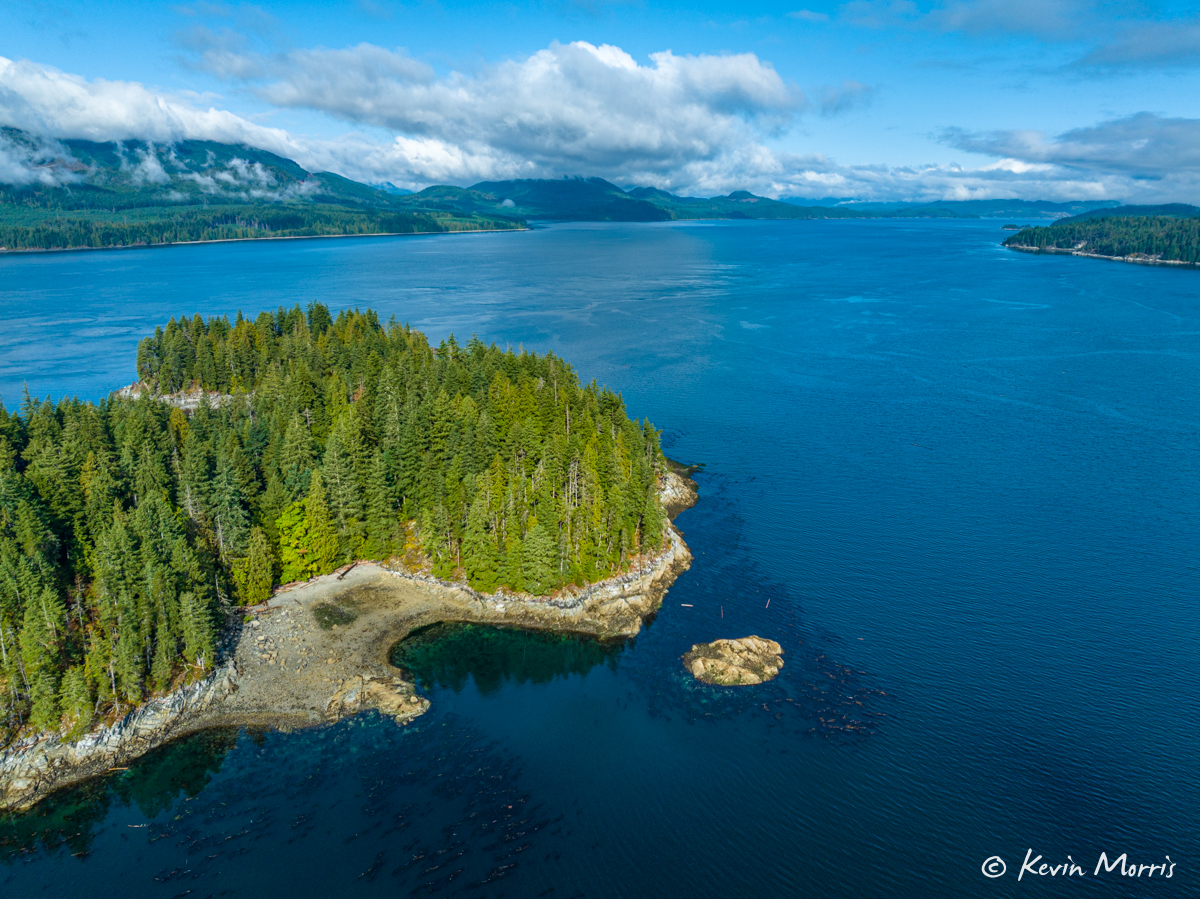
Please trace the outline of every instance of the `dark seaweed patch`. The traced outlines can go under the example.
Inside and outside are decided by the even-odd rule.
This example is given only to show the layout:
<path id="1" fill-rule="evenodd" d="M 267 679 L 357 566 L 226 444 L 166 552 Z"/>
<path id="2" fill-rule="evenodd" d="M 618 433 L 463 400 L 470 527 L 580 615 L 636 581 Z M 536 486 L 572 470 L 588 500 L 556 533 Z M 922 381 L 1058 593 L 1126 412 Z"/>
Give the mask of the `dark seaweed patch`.
<path id="1" fill-rule="evenodd" d="M 328 631 L 335 626 L 345 626 L 356 620 L 358 616 L 357 612 L 342 605 L 327 602 L 317 605 L 313 610 L 314 617 L 321 628 Z"/>

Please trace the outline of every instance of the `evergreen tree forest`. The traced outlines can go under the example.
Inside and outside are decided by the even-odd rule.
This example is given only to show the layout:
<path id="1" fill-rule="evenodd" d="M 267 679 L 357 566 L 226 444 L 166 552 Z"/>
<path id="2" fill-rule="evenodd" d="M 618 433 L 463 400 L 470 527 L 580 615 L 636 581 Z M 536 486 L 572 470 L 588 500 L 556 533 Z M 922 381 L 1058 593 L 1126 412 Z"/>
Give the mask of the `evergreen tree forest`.
<path id="1" fill-rule="evenodd" d="M 1200 263 L 1200 218 L 1184 218 L 1161 216 L 1112 216 L 1063 221 L 1049 226 L 1026 228 L 1003 242 L 1007 246 L 1072 249 L 1081 244 L 1084 252 L 1120 257 L 1136 254 L 1159 257 L 1163 260 Z"/>
<path id="2" fill-rule="evenodd" d="M 361 209 L 332 205 L 231 205 L 207 207 L 160 207 L 67 211 L 32 209 L 0 204 L 0 247 L 11 250 L 150 246 L 184 242 L 291 237 L 334 236 L 508 229 L 521 227 L 519 220 L 463 216 L 436 210 L 397 211 L 390 209 Z"/>
<path id="3" fill-rule="evenodd" d="M 241 606 L 264 602 L 277 584 L 327 573 L 354 559 L 401 557 L 409 566 L 489 592 L 502 587 L 539 595 L 609 577 L 667 539 L 656 485 L 665 463 L 654 427 L 629 420 L 620 395 L 579 379 L 557 356 L 500 350 L 474 339 L 462 347 L 452 337 L 433 348 L 421 333 L 362 311 L 342 312 L 335 318 L 320 304 L 245 318 L 179 318 L 140 342 L 137 356 L 140 396 L 114 394 L 99 403 L 29 398 L 11 414 L 0 404 L 0 746 L 22 731 L 61 727 L 80 732 L 98 718 L 211 671 L 221 630 Z M 187 413 L 169 395 L 200 388 L 208 393 Z"/>

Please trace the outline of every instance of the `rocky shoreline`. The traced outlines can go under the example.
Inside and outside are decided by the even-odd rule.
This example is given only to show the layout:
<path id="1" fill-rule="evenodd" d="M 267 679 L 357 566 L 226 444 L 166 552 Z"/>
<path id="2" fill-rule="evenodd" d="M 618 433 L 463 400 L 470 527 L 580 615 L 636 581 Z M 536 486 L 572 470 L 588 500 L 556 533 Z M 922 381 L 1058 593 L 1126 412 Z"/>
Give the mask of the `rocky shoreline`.
<path id="1" fill-rule="evenodd" d="M 1039 247 L 1026 245 L 1004 244 L 1008 248 L 1016 251 L 1037 254 L 1066 255 L 1144 265 L 1164 266 L 1182 268 L 1197 268 L 1199 264 L 1178 260 L 1167 260 L 1143 254 L 1132 254 L 1125 256 L 1113 256 L 1090 252 L 1082 249 L 1049 247 Z"/>
<path id="2" fill-rule="evenodd" d="M 57 732 L 22 739 L 0 752 L 0 811 L 28 809 L 51 792 L 120 767 L 162 744 L 210 727 L 256 725 L 287 729 L 330 722 L 372 707 L 404 725 L 429 709 L 429 703 L 387 658 L 392 645 L 416 629 L 439 622 L 468 622 L 577 633 L 608 639 L 634 637 L 646 619 L 656 613 L 668 588 L 693 559 L 679 531 L 671 524 L 666 548 L 634 569 L 606 581 L 543 598 L 511 593 L 481 594 L 465 586 L 364 561 L 276 594 L 266 605 L 251 610 L 240 630 L 229 635 L 228 645 L 216 670 L 203 680 L 143 704 L 117 722 L 68 743 Z M 672 518 L 697 502 L 696 484 L 684 475 L 671 470 L 660 485 L 662 504 Z"/>

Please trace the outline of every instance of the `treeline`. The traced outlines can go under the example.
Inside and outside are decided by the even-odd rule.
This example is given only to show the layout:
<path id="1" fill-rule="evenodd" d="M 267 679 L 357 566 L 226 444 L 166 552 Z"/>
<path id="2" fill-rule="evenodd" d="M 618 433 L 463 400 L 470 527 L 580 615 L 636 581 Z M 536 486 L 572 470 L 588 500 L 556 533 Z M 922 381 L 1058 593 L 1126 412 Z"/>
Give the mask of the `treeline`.
<path id="1" fill-rule="evenodd" d="M 1138 254 L 1160 258 L 1164 260 L 1200 263 L 1200 218 L 1183 218 L 1160 216 L 1123 216 L 1062 222 L 1043 227 L 1026 228 L 1003 242 L 1005 246 L 1024 246 L 1041 248 L 1078 249 L 1086 252 L 1119 257 Z"/>
<path id="2" fill-rule="evenodd" d="M 490 592 L 501 586 L 539 594 L 604 578 L 665 541 L 665 519 L 656 491 L 664 461 L 654 427 L 630 421 L 619 396 L 594 384 L 581 385 L 571 367 L 553 355 L 505 352 L 474 339 L 463 348 L 451 338 L 433 349 L 422 334 L 391 322 L 383 327 L 373 312 L 331 313 L 316 305 L 235 320 L 180 318 L 141 342 L 136 364 L 145 389 L 140 397 L 114 395 L 99 403 L 26 399 L 17 414 L 0 409 L 0 746 L 24 725 L 86 727 L 107 705 L 134 702 L 211 668 L 222 620 L 238 605 L 265 601 L 275 584 L 325 573 L 354 558 L 403 556 L 408 563 Z M 197 387 L 210 392 L 191 415 L 157 395 Z"/>
<path id="3" fill-rule="evenodd" d="M 127 215 L 115 210 L 110 216 L 62 214 L 29 221 L 28 215 L 10 210 L 0 218 L 0 247 L 10 250 L 92 248 L 172 244 L 179 242 L 280 237 L 329 236 L 380 233 L 410 233 L 512 228 L 520 226 L 515 220 L 459 217 L 422 212 L 400 212 L 385 209 L 361 210 L 325 205 L 251 205 L 237 206 L 143 209 Z"/>

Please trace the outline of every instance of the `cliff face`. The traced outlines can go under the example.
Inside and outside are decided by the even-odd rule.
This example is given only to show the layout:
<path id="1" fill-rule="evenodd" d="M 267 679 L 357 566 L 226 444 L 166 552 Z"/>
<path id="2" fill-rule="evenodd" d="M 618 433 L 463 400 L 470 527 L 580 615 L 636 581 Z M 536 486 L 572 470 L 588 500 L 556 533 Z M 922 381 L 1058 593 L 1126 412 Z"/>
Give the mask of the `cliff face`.
<path id="1" fill-rule="evenodd" d="M 631 637 L 639 632 L 645 619 L 657 611 L 668 588 L 690 564 L 693 556 L 672 524 L 663 550 L 620 576 L 545 598 L 521 594 L 480 594 L 464 586 L 400 572 L 372 563 L 361 563 L 275 595 L 236 635 L 221 665 L 207 679 L 141 705 L 113 725 L 93 731 L 73 743 L 52 732 L 16 742 L 0 754 L 0 810 L 28 808 L 50 792 L 126 764 L 159 745 L 206 727 L 257 724 L 288 728 L 331 721 L 371 708 L 404 724 L 424 713 L 431 706 L 387 659 L 391 646 L 415 629 L 441 621 L 459 621 L 579 633 L 606 639 Z M 660 482 L 660 500 L 672 518 L 698 501 L 695 482 L 669 471 Z"/>

